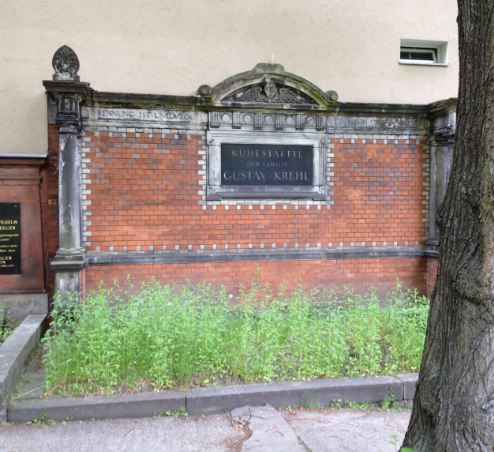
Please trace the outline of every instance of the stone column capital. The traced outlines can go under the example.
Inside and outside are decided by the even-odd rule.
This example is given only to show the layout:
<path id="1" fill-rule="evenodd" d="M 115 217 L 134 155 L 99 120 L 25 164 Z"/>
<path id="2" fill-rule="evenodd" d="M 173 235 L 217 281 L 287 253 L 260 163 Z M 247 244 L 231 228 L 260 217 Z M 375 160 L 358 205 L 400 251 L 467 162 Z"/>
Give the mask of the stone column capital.
<path id="1" fill-rule="evenodd" d="M 43 81 L 47 93 L 55 105 L 55 122 L 59 128 L 59 133 L 71 133 L 78 134 L 82 129 L 82 107 L 89 92 L 89 83 L 69 81 Z"/>

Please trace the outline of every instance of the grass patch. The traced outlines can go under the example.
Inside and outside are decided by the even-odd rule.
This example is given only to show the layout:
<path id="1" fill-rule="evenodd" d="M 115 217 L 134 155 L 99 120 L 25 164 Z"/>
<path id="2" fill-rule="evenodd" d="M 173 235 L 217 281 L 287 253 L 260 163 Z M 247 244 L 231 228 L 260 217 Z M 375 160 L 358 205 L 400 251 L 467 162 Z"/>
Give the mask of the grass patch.
<path id="1" fill-rule="evenodd" d="M 151 282 L 142 286 L 136 294 L 118 295 L 113 290 L 100 290 L 89 295 L 83 303 L 54 301 L 51 326 L 43 340 L 47 394 L 72 395 L 94 392 L 109 392 L 231 383 L 258 382 L 343 376 L 374 375 L 416 371 L 420 366 L 428 309 L 428 300 L 414 291 L 405 291 L 398 287 L 390 293 L 385 302 L 380 302 L 372 291 L 364 295 L 348 294 L 343 303 L 329 292 L 308 292 L 300 289 L 287 296 L 282 290 L 275 294 L 268 288 L 254 285 L 248 290 L 240 290 L 240 302 L 233 305 L 229 295 L 223 290 L 217 291 L 206 285 L 174 287 Z"/>

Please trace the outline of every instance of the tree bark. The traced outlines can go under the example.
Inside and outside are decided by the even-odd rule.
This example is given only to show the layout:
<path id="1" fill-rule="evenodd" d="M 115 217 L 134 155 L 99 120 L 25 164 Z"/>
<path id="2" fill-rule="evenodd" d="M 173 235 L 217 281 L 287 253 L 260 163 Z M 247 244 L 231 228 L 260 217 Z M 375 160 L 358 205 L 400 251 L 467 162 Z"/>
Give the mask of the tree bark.
<path id="1" fill-rule="evenodd" d="M 423 357 L 411 419 L 403 446 L 418 451 L 494 451 L 494 25 L 493 20 L 494 0 L 458 0 L 460 76 L 457 117 L 457 134 L 452 172 L 444 204 L 439 215 L 441 233 L 439 266 L 436 287 L 432 298 Z"/>

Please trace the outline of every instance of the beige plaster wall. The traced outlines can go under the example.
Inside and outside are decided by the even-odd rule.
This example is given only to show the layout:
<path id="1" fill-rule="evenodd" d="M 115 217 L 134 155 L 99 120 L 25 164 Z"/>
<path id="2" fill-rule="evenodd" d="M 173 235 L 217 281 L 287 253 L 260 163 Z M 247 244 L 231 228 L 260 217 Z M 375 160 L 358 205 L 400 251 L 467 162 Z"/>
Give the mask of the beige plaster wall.
<path id="1" fill-rule="evenodd" d="M 458 64 L 455 0 L 226 0 L 0 0 L 0 153 L 44 153 L 46 149 L 46 110 L 42 80 L 52 78 L 51 59 L 54 51 L 64 43 L 75 49 L 81 64 L 80 77 L 97 90 L 190 95 L 203 83 L 213 85 L 236 73 L 253 68 L 259 61 L 269 61 L 273 52 L 286 69 L 308 79 L 324 90 L 336 90 L 342 102 L 424 103 L 456 96 Z M 400 38 L 439 40 L 449 42 L 449 64 L 447 68 L 398 65 Z"/>

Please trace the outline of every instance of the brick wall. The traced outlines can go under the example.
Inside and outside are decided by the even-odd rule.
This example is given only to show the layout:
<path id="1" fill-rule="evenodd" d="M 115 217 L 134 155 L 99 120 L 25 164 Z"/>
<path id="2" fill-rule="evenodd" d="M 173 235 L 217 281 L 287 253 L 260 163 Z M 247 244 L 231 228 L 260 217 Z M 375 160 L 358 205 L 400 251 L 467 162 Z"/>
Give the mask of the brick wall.
<path id="1" fill-rule="evenodd" d="M 107 287 L 116 282 L 123 282 L 129 274 L 133 281 L 138 284 L 151 278 L 168 283 L 178 283 L 206 281 L 216 286 L 223 285 L 229 290 L 235 291 L 241 283 L 246 288 L 254 281 L 276 287 L 281 283 L 289 290 L 301 285 L 307 288 L 325 286 L 337 289 L 352 288 L 358 291 L 365 291 L 373 287 L 379 295 L 384 295 L 394 287 L 398 279 L 405 287 L 414 287 L 426 294 L 426 282 L 427 258 L 386 258 L 384 259 L 311 260 L 256 262 L 226 262 L 175 264 L 106 265 L 90 266 L 86 272 L 86 284 L 88 288 L 96 288 L 102 283 Z"/>
<path id="2" fill-rule="evenodd" d="M 392 139 L 384 137 L 332 137 L 330 144 L 332 157 L 331 202 L 305 201 L 206 201 L 204 160 L 206 149 L 204 133 L 196 131 L 99 127 L 85 132 L 83 152 L 83 238 L 88 255 L 113 254 L 134 256 L 173 253 L 195 254 L 205 252 L 241 253 L 248 251 L 341 250 L 350 252 L 345 259 L 294 260 L 289 258 L 273 261 L 209 262 L 90 265 L 86 271 L 84 285 L 89 290 L 97 287 L 102 279 L 108 284 L 129 274 L 138 280 L 154 277 L 160 280 L 178 282 L 203 280 L 233 288 L 239 283 L 248 284 L 255 278 L 277 285 L 282 282 L 291 287 L 299 283 L 309 286 L 334 286 L 349 285 L 361 291 L 374 286 L 381 294 L 393 287 L 399 278 L 406 287 L 416 287 L 424 293 L 428 290 L 427 259 L 422 257 L 351 258 L 352 250 L 389 250 L 422 248 L 425 244 L 426 234 L 428 167 L 427 146 L 414 137 Z"/>
<path id="3" fill-rule="evenodd" d="M 87 131 L 85 153 L 86 177 L 90 182 L 85 185 L 85 238 L 88 251 L 115 252 L 246 249 L 369 247 L 411 247 L 424 245 L 426 231 L 426 204 L 424 166 L 426 159 L 424 145 L 413 140 L 359 139 L 333 139 L 334 165 L 334 204 L 310 201 L 251 203 L 228 202 L 203 204 L 200 192 L 202 179 L 199 151 L 204 147 L 204 136 L 184 133 L 113 133 L 102 131 L 97 133 Z"/>
<path id="4" fill-rule="evenodd" d="M 49 261 L 53 258 L 58 248 L 58 186 L 59 182 L 58 177 L 59 151 L 59 139 L 58 128 L 54 125 L 50 124 L 48 127 L 48 149 L 46 183 L 46 199 L 47 201 L 45 225 L 46 224 L 45 246 Z M 51 296 L 54 288 L 54 273 L 50 270 L 48 265 L 48 285 Z"/>
<path id="5" fill-rule="evenodd" d="M 408 246 L 423 245 L 426 234 L 426 198 L 425 193 L 427 181 L 426 156 L 423 144 L 415 140 L 361 139 L 336 140 L 334 151 L 335 168 L 334 205 L 331 209 L 331 215 L 324 224 L 325 233 L 346 245 L 352 243 L 370 245 L 375 242 L 379 246 Z"/>
<path id="6" fill-rule="evenodd" d="M 436 258 L 430 258 L 427 262 L 427 291 L 426 293 L 428 297 L 432 297 L 436 282 L 438 267 L 438 259 Z"/>

